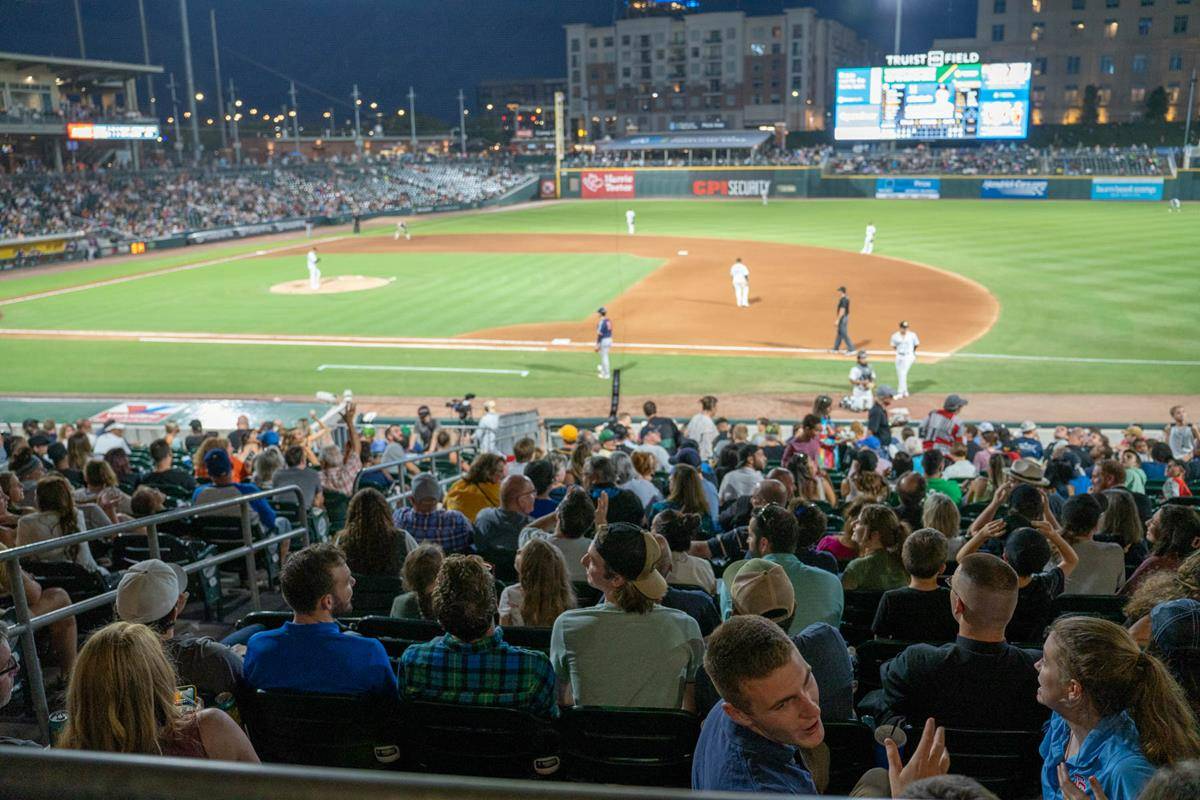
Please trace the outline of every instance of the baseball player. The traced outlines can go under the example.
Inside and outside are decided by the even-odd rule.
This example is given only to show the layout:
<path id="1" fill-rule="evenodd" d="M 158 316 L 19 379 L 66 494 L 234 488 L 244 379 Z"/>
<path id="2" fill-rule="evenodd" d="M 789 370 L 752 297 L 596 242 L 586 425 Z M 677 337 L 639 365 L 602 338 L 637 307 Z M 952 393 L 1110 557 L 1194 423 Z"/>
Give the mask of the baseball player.
<path id="1" fill-rule="evenodd" d="M 897 332 L 893 333 L 890 340 L 890 345 L 894 349 L 896 356 L 897 386 L 896 398 L 903 398 L 909 396 L 907 384 L 907 377 L 910 369 L 916 359 L 915 354 L 920 343 L 918 335 L 909 329 L 908 321 L 901 321 Z"/>
<path id="2" fill-rule="evenodd" d="M 598 377 L 602 379 L 607 379 L 611 377 L 609 354 L 612 345 L 613 329 L 612 323 L 607 317 L 607 311 L 605 307 L 600 307 L 597 312 L 600 318 L 597 328 L 597 341 L 594 349 L 599 353 L 600 363 L 597 367 Z"/>
<path id="3" fill-rule="evenodd" d="M 626 217 L 628 235 L 635 235 L 635 213 L 631 208 L 625 212 L 625 219 Z"/>
<path id="4" fill-rule="evenodd" d="M 866 226 L 863 246 L 860 252 L 862 254 L 872 254 L 876 229 L 872 221 Z"/>
<path id="5" fill-rule="evenodd" d="M 857 362 L 851 369 L 848 376 L 851 389 L 851 394 L 842 398 L 840 405 L 849 410 L 861 412 L 869 410 L 873 402 L 873 388 L 875 380 L 875 374 L 873 369 L 868 363 L 868 355 L 866 350 L 858 350 L 857 355 Z"/>
<path id="6" fill-rule="evenodd" d="M 411 240 L 411 235 L 404 220 L 397 221 L 394 236 L 394 240 L 398 240 L 402 234 L 406 240 Z"/>
<path id="7" fill-rule="evenodd" d="M 1169 212 L 1181 212 L 1181 200 L 1177 197 L 1173 197 L 1170 201 L 1169 208 Z"/>
<path id="8" fill-rule="evenodd" d="M 767 207 L 768 203 L 769 189 L 769 184 L 764 182 L 763 186 L 761 190 L 761 194 L 762 204 Z"/>
<path id="9" fill-rule="evenodd" d="M 736 305 L 739 307 L 749 307 L 749 270 L 739 257 L 729 269 L 735 295 Z"/>
<path id="10" fill-rule="evenodd" d="M 315 291 L 319 290 L 321 283 L 321 273 L 318 267 L 319 260 L 316 247 L 312 247 L 308 252 L 307 257 L 307 267 L 309 275 L 309 285 L 311 290 Z"/>

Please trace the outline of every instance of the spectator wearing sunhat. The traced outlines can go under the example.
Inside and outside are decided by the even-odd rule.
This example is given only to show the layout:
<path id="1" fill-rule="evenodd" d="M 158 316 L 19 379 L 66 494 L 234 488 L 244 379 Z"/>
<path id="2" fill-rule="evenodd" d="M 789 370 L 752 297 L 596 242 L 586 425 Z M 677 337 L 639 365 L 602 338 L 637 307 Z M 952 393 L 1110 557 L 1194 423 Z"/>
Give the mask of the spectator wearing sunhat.
<path id="1" fill-rule="evenodd" d="M 968 404 L 967 400 L 956 394 L 946 396 L 941 408 L 930 412 L 921 427 L 921 436 L 924 450 L 936 449 L 947 455 L 954 443 L 962 440 L 963 430 L 957 413 Z"/>
<path id="2" fill-rule="evenodd" d="M 156 559 L 149 559 L 133 565 L 122 576 L 118 586 L 115 607 L 118 619 L 147 625 L 163 639 L 167 655 L 176 666 L 179 686 L 195 686 L 206 702 L 224 692 L 235 692 L 242 677 L 242 659 L 234 650 L 207 637 L 176 636 L 176 623 L 188 600 L 188 579 L 181 566 Z"/>

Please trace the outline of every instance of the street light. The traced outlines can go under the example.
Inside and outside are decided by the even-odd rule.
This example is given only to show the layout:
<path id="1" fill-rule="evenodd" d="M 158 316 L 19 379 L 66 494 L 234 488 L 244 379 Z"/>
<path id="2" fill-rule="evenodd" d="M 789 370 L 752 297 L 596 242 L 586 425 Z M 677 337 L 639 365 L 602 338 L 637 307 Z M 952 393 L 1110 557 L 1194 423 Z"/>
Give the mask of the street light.
<path id="1" fill-rule="evenodd" d="M 258 108 L 251 108 L 249 112 L 252 116 L 257 116 L 258 112 Z"/>
<path id="2" fill-rule="evenodd" d="M 374 101 L 372 101 L 369 107 L 373 110 L 377 109 L 378 107 L 378 103 Z"/>
<path id="3" fill-rule="evenodd" d="M 202 101 L 205 99 L 205 95 L 201 92 L 196 92 L 195 97 L 196 101 Z"/>

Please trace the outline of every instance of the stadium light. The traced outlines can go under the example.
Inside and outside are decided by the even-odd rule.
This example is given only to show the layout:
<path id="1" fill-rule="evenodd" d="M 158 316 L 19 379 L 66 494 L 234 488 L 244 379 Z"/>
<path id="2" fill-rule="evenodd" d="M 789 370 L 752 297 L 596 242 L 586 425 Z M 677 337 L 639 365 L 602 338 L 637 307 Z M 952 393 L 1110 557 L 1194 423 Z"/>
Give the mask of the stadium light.
<path id="1" fill-rule="evenodd" d="M 378 108 L 378 103 L 374 101 L 372 101 L 369 106 L 372 110 L 374 110 Z"/>
<path id="2" fill-rule="evenodd" d="M 464 109 L 463 112 L 464 115 L 469 115 L 470 112 L 469 109 Z"/>
<path id="3" fill-rule="evenodd" d="M 490 103 L 489 102 L 486 106 L 486 110 L 490 111 L 494 110 L 494 105 Z"/>
<path id="4" fill-rule="evenodd" d="M 539 115 L 543 114 L 543 110 L 541 107 L 537 107 L 536 109 L 535 107 L 535 113 Z"/>
<path id="5" fill-rule="evenodd" d="M 288 111 L 288 116 L 292 118 L 296 117 L 296 112 L 294 109 Z"/>
<path id="6" fill-rule="evenodd" d="M 208 125 L 212 125 L 214 124 L 214 120 L 213 118 L 210 118 L 206 119 L 206 124 Z"/>
<path id="7" fill-rule="evenodd" d="M 398 116 L 405 116 L 406 114 L 406 110 L 404 109 L 398 109 L 398 113 L 397 111 Z"/>
<path id="8" fill-rule="evenodd" d="M 234 122 L 235 121 L 241 121 L 243 117 L 244 116 L 240 113 L 236 113 L 233 117 Z"/>
<path id="9" fill-rule="evenodd" d="M 799 93 L 798 90 L 792 90 L 791 95 L 794 99 L 795 98 L 799 97 Z"/>
<path id="10" fill-rule="evenodd" d="M 653 92 L 652 94 L 652 98 L 657 99 L 659 96 L 658 92 Z"/>
<path id="11" fill-rule="evenodd" d="M 323 118 L 327 119 L 331 118 L 333 112 L 327 111 L 323 113 Z"/>
<path id="12" fill-rule="evenodd" d="M 196 92 L 195 97 L 196 101 L 202 101 L 205 99 L 205 95 L 201 92 Z"/>
<path id="13" fill-rule="evenodd" d="M 191 112 L 189 111 L 185 111 L 183 115 L 184 120 L 185 119 L 190 119 L 191 117 Z"/>
<path id="14" fill-rule="evenodd" d="M 271 118 L 269 114 L 264 114 L 262 119 L 264 120 L 262 121 L 270 121 Z"/>
<path id="15" fill-rule="evenodd" d="M 239 99 L 234 101 L 236 102 L 234 103 L 235 107 L 240 108 L 243 106 L 243 100 Z"/>
<path id="16" fill-rule="evenodd" d="M 166 121 L 169 124 L 174 124 L 175 120 L 173 116 L 169 116 Z"/>
<path id="17" fill-rule="evenodd" d="M 355 102 L 356 105 L 362 105 L 362 100 L 360 99 L 356 99 Z"/>
<path id="18" fill-rule="evenodd" d="M 249 112 L 252 116 L 257 116 L 258 112 L 258 108 L 251 108 Z"/>
<path id="19" fill-rule="evenodd" d="M 233 117 L 229 114 L 225 114 L 224 116 L 224 120 L 228 122 L 228 121 L 232 121 Z"/>

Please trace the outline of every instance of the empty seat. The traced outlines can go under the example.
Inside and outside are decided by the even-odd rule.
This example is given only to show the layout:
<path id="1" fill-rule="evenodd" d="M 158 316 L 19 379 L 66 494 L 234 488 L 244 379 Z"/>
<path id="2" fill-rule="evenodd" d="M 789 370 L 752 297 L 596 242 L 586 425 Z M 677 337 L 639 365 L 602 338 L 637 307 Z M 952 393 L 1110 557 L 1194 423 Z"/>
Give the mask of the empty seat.
<path id="1" fill-rule="evenodd" d="M 352 606 L 355 614 L 389 616 L 394 599 L 403 592 L 402 580 L 397 576 L 383 575 L 366 575 L 357 573 L 353 575 L 356 582 L 353 591 Z"/>
<path id="2" fill-rule="evenodd" d="M 971 776 L 1000 797 L 1008 798 L 1035 797 L 1040 795 L 1040 771 L 1043 764 L 1038 750 L 1043 734 L 1039 731 L 1006 731 L 947 728 L 945 732 L 946 748 L 950 755 L 953 772 Z"/>
<path id="3" fill-rule="evenodd" d="M 853 646 L 872 638 L 872 625 L 883 593 L 878 591 L 854 591 L 845 591 L 844 600 L 843 621 L 841 627 L 841 632 L 847 644 Z"/>
<path id="4" fill-rule="evenodd" d="M 1112 621 L 1118 624 L 1123 624 L 1125 620 L 1123 608 L 1127 598 L 1115 595 L 1100 595 L 1062 594 L 1054 599 L 1052 605 L 1052 617 L 1056 618 L 1060 616 L 1075 615 L 1095 616 Z"/>
<path id="5" fill-rule="evenodd" d="M 365 697 L 270 690 L 247 691 L 239 696 L 239 711 L 256 752 L 263 762 L 366 769 L 397 767 L 402 754 L 395 725 L 395 701 L 375 696 Z"/>
<path id="6" fill-rule="evenodd" d="M 880 669 L 885 662 L 895 657 L 912 643 L 888 639 L 869 639 L 858 644 L 855 648 L 857 659 L 856 670 L 857 690 L 855 694 L 856 701 L 861 699 L 867 692 L 882 688 Z"/>
<path id="7" fill-rule="evenodd" d="M 700 729 L 700 718 L 691 712 L 659 709 L 631 709 L 589 706 L 582 706 L 564 710 L 558 726 L 562 734 L 563 771 L 568 779 L 592 782 L 655 786 L 690 787 L 692 760 Z"/>
<path id="8" fill-rule="evenodd" d="M 412 701 L 400 707 L 398 732 L 403 744 L 406 763 L 413 769 L 426 772 L 493 777 L 528 778 L 556 772 L 558 768 L 558 735 L 549 722 L 517 709 Z"/>

